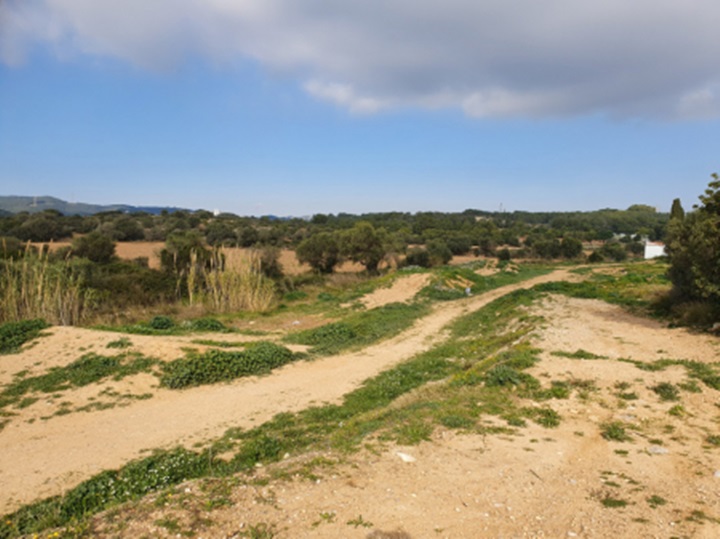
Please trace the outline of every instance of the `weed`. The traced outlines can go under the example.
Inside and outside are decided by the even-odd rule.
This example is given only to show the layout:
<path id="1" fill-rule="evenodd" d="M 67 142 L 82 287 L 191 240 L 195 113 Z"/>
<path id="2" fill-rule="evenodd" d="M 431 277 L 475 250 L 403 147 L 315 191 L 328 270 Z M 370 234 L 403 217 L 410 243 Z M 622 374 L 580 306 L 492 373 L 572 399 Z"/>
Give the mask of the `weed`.
<path id="1" fill-rule="evenodd" d="M 74 387 L 82 387 L 112 376 L 117 380 L 135 374 L 148 371 L 158 361 L 136 354 L 123 354 L 116 356 L 103 356 L 90 353 L 63 367 L 55 367 L 45 374 L 32 377 L 25 377 L 17 379 L 3 389 L 0 395 L 0 407 L 20 401 L 22 396 L 32 391 L 37 391 L 45 393 L 52 393 Z"/>
<path id="2" fill-rule="evenodd" d="M 564 357 L 574 359 L 589 360 L 608 359 L 607 356 L 596 355 L 596 354 L 586 351 L 582 349 L 578 349 L 577 351 L 571 353 L 562 351 L 554 351 L 551 353 L 553 356 Z"/>
<path id="3" fill-rule="evenodd" d="M 559 414 L 553 410 L 548 408 L 525 408 L 521 411 L 528 417 L 540 425 L 547 428 L 553 428 L 559 426 L 561 418 Z"/>
<path id="4" fill-rule="evenodd" d="M 240 532 L 237 535 L 241 537 L 245 537 L 249 539 L 273 539 L 277 532 L 274 525 L 269 525 L 264 523 L 260 523 L 255 525 L 250 525 L 246 531 Z"/>
<path id="5" fill-rule="evenodd" d="M 653 495 L 649 497 L 646 500 L 649 506 L 654 509 L 660 506 L 667 504 L 667 500 L 657 495 Z"/>
<path id="6" fill-rule="evenodd" d="M 672 383 L 666 382 L 662 382 L 650 388 L 664 401 L 675 401 L 679 400 L 679 390 Z"/>
<path id="7" fill-rule="evenodd" d="M 689 381 L 682 382 L 678 384 L 679 388 L 690 393 L 701 393 L 702 390 L 695 380 L 687 380 Z"/>
<path id="8" fill-rule="evenodd" d="M 617 394 L 617 397 L 623 400 L 636 400 L 640 397 L 634 392 L 622 392 Z"/>
<path id="9" fill-rule="evenodd" d="M 319 515 L 320 519 L 312 523 L 312 527 L 317 527 L 324 523 L 334 523 L 337 515 L 333 510 L 329 512 L 321 512 Z"/>
<path id="10" fill-rule="evenodd" d="M 710 435 L 706 437 L 705 441 L 709 444 L 713 446 L 720 446 L 720 435 Z"/>
<path id="11" fill-rule="evenodd" d="M 132 342 L 126 337 L 121 338 L 110 342 L 106 345 L 107 348 L 116 349 L 124 349 L 132 346 Z"/>
<path id="12" fill-rule="evenodd" d="M 616 421 L 601 425 L 601 436 L 607 440 L 621 442 L 630 441 L 632 438 L 626 431 L 623 423 Z"/>
<path id="13" fill-rule="evenodd" d="M 607 495 L 600 500 L 602 505 L 607 508 L 619 508 L 626 507 L 629 503 L 625 500 L 620 499 Z"/>
<path id="14" fill-rule="evenodd" d="M 668 414 L 677 417 L 683 417 L 687 415 L 687 411 L 685 409 L 682 405 L 675 405 L 668 410 Z"/>
<path id="15" fill-rule="evenodd" d="M 359 516 L 353 519 L 347 521 L 347 525 L 350 525 L 356 528 L 361 527 L 369 528 L 373 526 L 372 522 L 365 521 L 362 516 L 363 515 L 359 515 Z"/>

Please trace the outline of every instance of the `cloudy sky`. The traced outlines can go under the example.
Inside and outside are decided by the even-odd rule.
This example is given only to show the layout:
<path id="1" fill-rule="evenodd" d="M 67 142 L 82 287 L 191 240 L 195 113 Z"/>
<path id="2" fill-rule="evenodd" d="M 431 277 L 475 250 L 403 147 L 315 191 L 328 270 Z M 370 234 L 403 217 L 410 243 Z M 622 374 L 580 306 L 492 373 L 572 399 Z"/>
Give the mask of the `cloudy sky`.
<path id="1" fill-rule="evenodd" d="M 720 165 L 720 2 L 714 0 L 146 0 L 0 0 L 0 194 L 51 195 L 77 202 L 165 205 L 223 210 L 243 214 L 309 215 L 315 213 L 484 209 L 531 210 L 587 210 L 646 202 L 666 212 L 676 196 L 690 208 Z"/>

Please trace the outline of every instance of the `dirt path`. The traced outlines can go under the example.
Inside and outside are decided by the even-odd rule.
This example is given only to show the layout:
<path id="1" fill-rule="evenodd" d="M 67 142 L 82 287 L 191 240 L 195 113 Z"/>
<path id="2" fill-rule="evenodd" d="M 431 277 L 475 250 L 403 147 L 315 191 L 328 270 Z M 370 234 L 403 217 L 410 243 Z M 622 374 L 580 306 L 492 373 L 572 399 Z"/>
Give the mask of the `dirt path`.
<path id="1" fill-rule="evenodd" d="M 661 357 L 714 363 L 720 360 L 720 340 L 631 315 L 618 307 L 595 300 L 550 296 L 530 308 L 545 319 L 532 341 L 541 351 L 541 360 L 530 371 L 546 388 L 553 381 L 581 382 L 568 398 L 544 402 L 524 401 L 527 406 L 549 406 L 561 414 L 561 423 L 553 429 L 531 423 L 513 433 L 481 435 L 438 427 L 431 440 L 409 448 L 375 442 L 373 450 L 342 457 L 340 464 L 303 473 L 305 462 L 319 458 L 338 460 L 333 453 L 300 456 L 257 471 L 258 476 L 267 473 L 267 483 L 257 481 L 234 486 L 225 507 L 207 512 L 208 492 L 195 482 L 180 486 L 164 504 L 150 498 L 116 517 L 114 529 L 103 516 L 96 519 L 106 528 L 101 537 L 174 537 L 177 529 L 193 529 L 193 507 L 212 524 L 197 526 L 199 537 L 240 538 L 254 526 L 270 526 L 276 539 L 362 539 L 591 538 L 595 539 L 688 537 L 710 539 L 720 537 L 720 446 L 707 442 L 708 435 L 718 435 L 718 391 L 702 384 L 680 390 L 677 400 L 665 401 L 651 388 L 664 381 L 682 385 L 691 381 L 681 366 L 662 371 L 645 371 L 621 358 L 650 363 Z M 601 436 L 603 423 L 621 421 L 632 438 L 623 442 Z M 434 316 L 456 315 L 464 308 L 477 308 L 487 297 L 444 306 Z M 581 360 L 560 356 L 557 352 L 574 353 L 580 348 L 608 359 Z M 161 524 L 168 521 L 177 522 L 175 532 Z M 275 467 L 282 467 L 286 473 L 277 475 Z M 682 414 L 669 413 L 681 405 Z M 480 422 L 493 419 L 483 414 Z"/>
<path id="2" fill-rule="evenodd" d="M 455 302 L 439 304 L 431 314 L 397 337 L 357 352 L 289 365 L 266 377 L 245 379 L 229 384 L 174 391 L 152 388 L 150 376 L 144 375 L 128 381 L 111 383 L 115 392 L 151 390 L 155 394 L 150 400 L 133 401 L 124 407 L 82 413 L 76 412 L 33 422 L 12 420 L 0 434 L 0 483 L 3 487 L 0 502 L 0 514 L 36 499 L 61 493 L 102 470 L 115 468 L 156 448 L 170 447 L 180 444 L 188 446 L 221 435 L 231 426 L 247 428 L 260 424 L 280 412 L 301 410 L 313 404 L 338 401 L 368 378 L 393 365 L 429 348 L 443 338 L 442 328 L 456 318 L 515 290 L 550 281 L 567 280 L 576 276 L 564 271 L 556 272 Z M 35 347 L 13 359 L 30 366 L 63 355 L 69 360 L 78 357 L 77 349 L 88 347 L 89 332 L 102 341 L 117 339 L 119 335 L 64 328 L 56 333 L 56 337 L 46 337 Z M 161 340 L 180 346 L 175 338 L 169 337 Z M 78 390 L 76 397 L 88 397 Z"/>

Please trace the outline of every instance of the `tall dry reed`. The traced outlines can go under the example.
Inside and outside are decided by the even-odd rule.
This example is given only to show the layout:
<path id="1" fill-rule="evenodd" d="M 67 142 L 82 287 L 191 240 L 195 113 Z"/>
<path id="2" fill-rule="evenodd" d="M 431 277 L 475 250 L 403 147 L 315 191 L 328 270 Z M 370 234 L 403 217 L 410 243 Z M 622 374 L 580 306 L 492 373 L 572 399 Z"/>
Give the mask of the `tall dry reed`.
<path id="1" fill-rule="evenodd" d="M 0 281 L 0 323 L 18 321 L 27 319 L 42 318 L 53 324 L 72 325 L 79 323 L 91 301 L 91 293 L 84 288 L 82 274 L 71 260 L 51 261 L 47 253 L 36 253 L 28 246 L 22 257 L 16 259 L 10 258 L 0 261 L 1 276 Z"/>
<path id="2" fill-rule="evenodd" d="M 196 266 L 198 274 L 192 276 L 188 275 L 188 287 L 193 286 L 194 290 L 188 294 L 191 302 L 200 300 L 210 309 L 215 312 L 233 312 L 242 311 L 263 312 L 271 309 L 275 301 L 275 283 L 261 272 L 259 257 L 254 254 L 246 261 L 228 267 L 225 263 L 222 255 L 219 251 L 215 251 L 207 267 Z M 203 291 L 198 291 L 199 287 L 203 285 Z"/>

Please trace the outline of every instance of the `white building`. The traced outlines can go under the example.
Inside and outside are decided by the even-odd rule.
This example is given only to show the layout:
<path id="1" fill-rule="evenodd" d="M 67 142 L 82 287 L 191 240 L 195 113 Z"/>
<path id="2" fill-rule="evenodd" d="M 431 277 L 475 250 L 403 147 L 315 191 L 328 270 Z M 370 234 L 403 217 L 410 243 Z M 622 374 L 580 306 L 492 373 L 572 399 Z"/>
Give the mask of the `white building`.
<path id="1" fill-rule="evenodd" d="M 652 242 L 648 241 L 645 243 L 644 256 L 645 259 L 651 259 L 667 255 L 666 248 L 664 244 L 660 242 Z"/>

